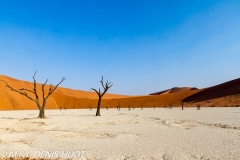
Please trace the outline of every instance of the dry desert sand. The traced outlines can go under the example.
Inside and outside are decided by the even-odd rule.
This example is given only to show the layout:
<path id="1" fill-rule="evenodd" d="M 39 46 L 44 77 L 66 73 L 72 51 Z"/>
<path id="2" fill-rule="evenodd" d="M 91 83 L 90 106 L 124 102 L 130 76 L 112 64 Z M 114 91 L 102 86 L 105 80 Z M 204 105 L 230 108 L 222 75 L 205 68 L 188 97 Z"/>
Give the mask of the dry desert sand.
<path id="1" fill-rule="evenodd" d="M 86 151 L 83 158 L 77 159 L 84 159 L 101 160 L 105 159 L 112 160 L 140 160 L 144 159 L 165 160 L 192 160 L 223 159 L 236 160 L 240 159 L 240 108 L 225 108 L 204 108 L 197 110 L 194 108 L 189 108 L 182 111 L 180 108 L 169 109 L 159 108 L 145 108 L 142 110 L 138 108 L 130 111 L 126 108 L 119 111 L 115 109 L 102 109 L 102 116 L 98 117 L 94 116 L 95 110 L 91 111 L 87 109 L 69 109 L 65 111 L 53 110 L 46 110 L 48 117 L 47 119 L 40 119 L 36 118 L 37 110 L 13 111 L 2 111 L 0 114 L 0 129 L 1 133 L 0 138 L 0 149 L 1 153 L 4 151 L 20 150 L 27 151 L 58 151 L 75 150 Z"/>

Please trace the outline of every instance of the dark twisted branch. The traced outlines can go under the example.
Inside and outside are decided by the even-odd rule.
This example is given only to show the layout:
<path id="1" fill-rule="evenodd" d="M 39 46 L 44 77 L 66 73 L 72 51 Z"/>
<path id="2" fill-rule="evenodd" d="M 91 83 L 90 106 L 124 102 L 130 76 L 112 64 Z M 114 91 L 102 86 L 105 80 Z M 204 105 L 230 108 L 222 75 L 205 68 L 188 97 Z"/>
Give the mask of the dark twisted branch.
<path id="1" fill-rule="evenodd" d="M 102 86 L 104 89 L 105 91 L 105 86 L 103 84 L 103 76 L 101 74 L 102 78 L 100 82 L 102 85 Z"/>
<path id="2" fill-rule="evenodd" d="M 50 89 L 48 94 L 46 98 L 47 99 L 57 88 L 66 78 L 64 76 L 62 79 L 56 86 L 50 85 Z"/>
<path id="3" fill-rule="evenodd" d="M 6 83 L 6 87 L 10 88 L 11 90 L 16 92 L 27 97 L 29 99 L 35 102 L 36 103 L 38 108 L 40 112 L 39 113 L 39 118 L 45 118 L 44 109 L 45 108 L 48 97 L 53 93 L 56 89 L 66 78 L 63 77 L 61 81 L 55 86 L 54 86 L 51 84 L 50 83 L 49 91 L 46 97 L 45 96 L 45 91 L 44 89 L 48 81 L 48 78 L 42 85 L 42 105 L 40 104 L 39 99 L 37 92 L 37 83 L 35 77 L 35 76 L 37 72 L 38 71 L 36 71 L 33 77 L 34 82 L 33 83 L 33 90 L 31 90 L 23 88 L 19 89 L 20 90 L 15 89 L 8 84 L 5 80 L 0 80 L 1 81 L 5 82 Z M 24 91 L 30 92 L 31 93 L 35 95 L 35 99 L 34 99 L 31 97 L 25 92 Z"/>
<path id="4" fill-rule="evenodd" d="M 42 97 L 44 98 L 45 97 L 45 93 L 44 88 L 48 80 L 48 78 L 43 85 L 42 83 Z"/>
<path id="5" fill-rule="evenodd" d="M 34 94 L 36 98 L 36 100 L 39 104 L 39 100 L 36 87 L 36 81 L 35 76 L 37 72 L 38 71 L 36 71 L 33 77 L 34 83 L 34 89 L 33 87 Z"/>
<path id="6" fill-rule="evenodd" d="M 46 99 L 44 98 L 45 96 L 45 92 L 44 88 L 48 80 L 48 78 L 43 85 L 42 83 L 42 97 L 43 99 L 42 106 L 45 106 L 46 102 Z"/>
<path id="7" fill-rule="evenodd" d="M 5 82 L 6 83 L 6 87 L 10 88 L 11 90 L 16 92 L 20 94 L 25 96 L 31 100 L 37 103 L 39 103 L 39 98 L 37 92 L 37 90 L 36 85 L 37 87 L 35 76 L 37 72 L 38 71 L 36 71 L 33 77 L 34 82 L 34 86 L 33 90 L 29 90 L 29 89 L 22 88 L 18 90 L 17 90 L 12 87 L 4 80 L 0 80 L 1 81 Z M 44 84 L 42 84 L 43 100 L 47 100 L 47 99 L 56 89 L 66 78 L 63 77 L 61 81 L 55 86 L 54 87 L 51 83 L 49 90 L 49 91 L 46 97 L 45 98 L 45 93 L 44 88 L 46 84 L 48 81 L 48 79 L 46 80 Z M 34 94 L 36 98 L 35 100 L 29 96 L 26 92 L 22 92 L 22 91 L 26 91 L 30 92 Z"/>
<path id="8" fill-rule="evenodd" d="M 34 91 L 23 88 L 20 88 L 22 89 L 18 89 L 22 91 L 23 90 L 33 93 L 34 93 Z"/>
<path id="9" fill-rule="evenodd" d="M 33 99 L 25 92 L 20 91 L 20 90 L 24 90 L 34 93 L 30 90 L 24 89 L 24 88 L 17 90 L 13 88 L 4 80 L 0 80 L 1 81 L 5 82 L 6 84 L 5 88 L 6 87 L 7 87 L 11 89 L 11 90 L 16 92 L 20 94 L 25 96 L 31 100 L 35 102 L 37 102 L 37 101 Z"/>
<path id="10" fill-rule="evenodd" d="M 96 89 L 92 88 L 90 89 L 93 90 L 101 97 L 107 92 L 109 88 L 111 88 L 113 84 L 112 85 L 110 81 L 109 83 L 107 79 L 107 81 L 104 86 L 103 80 L 103 76 L 101 74 L 102 77 L 101 82 L 100 80 L 102 86 L 104 90 L 102 94 L 101 95 L 100 88 L 98 92 Z"/>
<path id="11" fill-rule="evenodd" d="M 110 81 L 109 83 L 107 79 L 107 83 L 106 81 L 105 86 L 103 80 L 103 75 L 102 78 L 100 82 L 104 90 L 101 94 L 100 87 L 98 91 L 96 89 L 92 88 L 90 89 L 94 91 L 98 94 L 99 99 L 98 100 L 98 104 L 97 109 L 96 116 L 100 116 L 100 110 L 101 104 L 101 100 L 103 96 L 108 90 L 108 89 L 112 87 L 113 83 L 112 85 Z"/>
<path id="12" fill-rule="evenodd" d="M 99 88 L 99 92 L 95 89 L 93 88 L 90 89 L 93 90 L 99 95 L 101 95 L 99 93 L 100 93 L 100 89 Z"/>

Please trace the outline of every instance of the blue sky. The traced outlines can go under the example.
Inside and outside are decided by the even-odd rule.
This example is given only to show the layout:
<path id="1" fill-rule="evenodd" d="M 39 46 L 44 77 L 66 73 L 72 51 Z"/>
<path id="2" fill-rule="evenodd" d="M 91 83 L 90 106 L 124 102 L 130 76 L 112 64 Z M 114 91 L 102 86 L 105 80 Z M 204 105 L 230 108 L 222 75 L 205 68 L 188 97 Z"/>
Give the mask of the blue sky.
<path id="1" fill-rule="evenodd" d="M 197 1 L 187 0 L 158 0 L 146 1 L 140 0 L 82 0 L 75 1 L 65 0 L 23 0 L 0 0 L 0 74 L 32 82 L 32 76 L 37 69 L 37 81 L 42 83 L 47 79 L 54 84 L 61 80 L 63 76 L 67 78 L 60 86 L 64 87 L 89 91 L 92 88 L 102 87 L 99 82 L 102 75 L 114 84 L 109 92 L 118 94 L 141 95 L 163 90 L 177 86 L 182 87 L 186 86 L 204 88 L 237 78 L 239 78 L 240 58 L 240 0 L 201 0 Z"/>

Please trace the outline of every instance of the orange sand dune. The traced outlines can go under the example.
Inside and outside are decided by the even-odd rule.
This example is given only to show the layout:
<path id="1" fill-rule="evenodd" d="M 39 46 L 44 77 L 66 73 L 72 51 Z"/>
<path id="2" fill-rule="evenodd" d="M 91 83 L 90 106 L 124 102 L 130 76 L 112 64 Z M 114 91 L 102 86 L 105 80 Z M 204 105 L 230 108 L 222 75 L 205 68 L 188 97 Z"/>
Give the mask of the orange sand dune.
<path id="1" fill-rule="evenodd" d="M 207 88 L 203 90 L 202 91 L 185 98 L 183 101 L 186 102 L 201 102 L 206 105 L 209 106 L 220 106 L 218 105 L 225 106 L 240 106 L 240 78 L 237 79 L 233 80 L 232 80 L 215 86 Z"/>
<path id="2" fill-rule="evenodd" d="M 0 109 L 9 110 L 7 109 L 12 109 L 16 110 L 21 109 L 37 109 L 35 102 L 31 101 L 27 98 L 26 97 L 15 92 L 6 87 L 4 82 L 0 81 Z M 98 98 L 96 93 L 95 92 L 91 92 L 76 90 L 74 90 L 58 87 L 54 93 L 55 94 L 61 94 L 61 95 L 69 98 L 88 99 L 93 99 L 93 101 Z M 6 76 L 0 75 L 0 79 L 3 80 L 7 81 L 8 84 L 14 88 L 17 89 L 23 88 L 32 90 L 33 88 L 33 83 L 12 78 Z M 50 96 L 47 102 L 46 108 L 49 109 L 59 108 L 58 104 L 58 100 L 60 99 L 55 100 L 53 96 Z M 131 96 L 127 96 L 112 94 L 104 94 L 106 95 L 102 98 L 104 99 L 121 98 L 129 97 Z M 41 97 L 42 93 L 41 88 L 41 84 L 37 84 L 37 89 L 39 97 Z M 49 85 L 45 85 L 45 93 L 49 92 L 48 91 Z M 33 98 L 35 97 L 33 93 L 29 93 L 27 94 Z M 68 108 L 72 107 L 71 106 L 70 104 Z"/>
<path id="3" fill-rule="evenodd" d="M 121 108 L 132 107 L 162 107 L 172 105 L 173 107 L 177 107 L 181 106 L 181 102 L 184 102 L 184 106 L 195 107 L 197 102 L 201 102 L 201 106 L 238 106 L 240 103 L 240 78 L 223 84 L 208 88 L 204 89 L 199 89 L 187 87 L 179 88 L 176 87 L 169 90 L 164 91 L 160 94 L 141 96 L 128 96 L 111 94 L 107 94 L 103 97 L 102 104 L 102 108 L 116 108 L 119 104 Z M 96 108 L 98 99 L 96 92 L 89 92 L 85 91 L 75 90 L 64 88 L 59 87 L 49 98 L 47 104 L 46 109 L 73 108 Z M 36 104 L 25 97 L 19 94 L 12 91 L 5 86 L 4 82 L 0 82 L 0 110 L 10 110 L 33 109 L 37 109 Z M 18 89 L 22 88 L 31 89 L 33 88 L 33 83 L 19 80 L 4 76 L 0 75 L 0 79 L 7 81 L 11 86 Z M 41 85 L 37 84 L 38 95 L 41 95 Z M 49 86 L 46 86 L 46 93 L 47 91 Z M 33 97 L 35 95 L 28 94 Z"/>
<path id="4" fill-rule="evenodd" d="M 158 95 L 165 94 L 174 93 L 183 92 L 191 90 L 195 90 L 198 88 L 192 87 L 173 87 L 175 88 L 171 88 L 171 89 L 158 92 L 152 93 L 149 95 Z"/>
<path id="5" fill-rule="evenodd" d="M 169 94 L 153 96 L 148 96 L 150 95 L 144 96 L 140 96 L 123 98 L 109 99 L 103 99 L 102 102 L 102 107 L 116 108 L 119 104 L 121 108 L 136 107 L 161 107 L 168 106 L 171 104 L 174 106 L 180 106 L 182 99 L 186 98 L 187 97 L 200 91 L 201 90 L 196 90 L 192 91 L 189 91 L 178 93 Z M 57 104 L 62 108 L 66 107 L 67 108 L 88 108 L 93 107 L 91 108 L 96 108 L 97 104 L 97 99 L 84 99 L 72 97 L 57 93 L 53 93 L 52 97 L 56 100 Z"/>
<path id="6" fill-rule="evenodd" d="M 85 91 L 79 90 L 75 90 L 66 88 L 62 88 L 60 87 L 56 89 L 55 93 L 59 93 L 64 95 L 77 98 L 88 99 L 98 99 L 98 97 L 96 93 L 95 92 Z M 122 98 L 130 97 L 132 96 L 122 95 L 112 94 L 106 93 L 103 98 L 104 99 Z"/>
<path id="7" fill-rule="evenodd" d="M 153 95 L 141 96 L 129 98 L 120 99 L 116 99 L 105 101 L 102 102 L 105 103 L 111 103 L 112 105 L 112 107 L 117 106 L 118 103 L 120 103 L 121 107 L 130 107 L 128 106 L 137 107 L 165 107 L 170 105 L 171 104 L 174 106 L 180 106 L 183 99 L 200 91 L 202 90 L 192 90 L 183 92 L 169 94 L 157 95 Z"/>
<path id="8" fill-rule="evenodd" d="M 189 91 L 182 92 L 162 95 L 156 96 L 148 96 L 150 95 L 142 96 L 125 96 L 121 95 L 109 94 L 104 95 L 102 102 L 102 107 L 108 107 L 115 108 L 118 104 L 121 107 L 148 107 L 155 106 L 162 107 L 171 104 L 176 105 L 180 105 L 181 100 L 199 91 L 200 90 L 193 91 L 189 90 Z M 49 98 L 47 104 L 46 109 L 72 108 L 91 108 L 89 107 L 95 108 L 97 105 L 97 94 L 94 92 L 90 92 L 77 90 L 73 90 L 59 87 Z M 19 94 L 12 91 L 5 86 L 4 82 L 0 82 L 0 103 L 1 109 L 7 110 L 32 109 L 37 109 L 36 104 L 25 97 Z M 0 76 L 0 79 L 7 81 L 11 86 L 18 89 L 22 88 L 31 89 L 33 88 L 33 83 L 19 80 L 12 78 L 4 76 Z M 41 89 L 41 85 L 37 84 L 38 95 L 42 95 Z M 46 86 L 46 91 L 47 93 L 48 86 Z M 34 98 L 34 95 L 29 94 Z"/>

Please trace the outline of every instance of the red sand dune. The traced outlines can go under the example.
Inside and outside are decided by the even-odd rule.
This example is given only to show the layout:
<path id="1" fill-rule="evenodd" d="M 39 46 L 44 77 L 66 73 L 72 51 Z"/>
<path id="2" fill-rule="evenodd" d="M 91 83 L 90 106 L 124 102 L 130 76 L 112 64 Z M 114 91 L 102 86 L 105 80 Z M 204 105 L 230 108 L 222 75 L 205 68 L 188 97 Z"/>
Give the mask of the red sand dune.
<path id="1" fill-rule="evenodd" d="M 175 93 L 188 91 L 193 90 L 197 90 L 197 88 L 193 87 L 173 87 L 175 88 L 171 88 L 171 89 L 158 92 L 152 93 L 149 95 L 159 95 L 164 94 Z"/>
<path id="2" fill-rule="evenodd" d="M 232 106 L 236 106 L 240 105 L 240 78 L 234 80 L 232 80 L 215 86 L 207 88 L 203 90 L 202 91 L 185 98 L 183 101 L 186 102 L 200 102 L 205 103 L 211 106 Z"/>
<path id="3" fill-rule="evenodd" d="M 102 108 L 108 107 L 111 108 L 116 108 L 119 103 L 121 108 L 132 107 L 161 107 L 168 106 L 172 103 L 173 107 L 180 106 L 182 101 L 189 107 L 193 106 L 195 107 L 197 102 L 201 102 L 202 106 L 235 106 L 240 104 L 240 78 L 223 84 L 208 88 L 204 89 L 199 89 L 187 87 L 179 88 L 176 87 L 169 90 L 164 91 L 160 94 L 141 96 L 128 96 L 112 94 L 108 94 L 104 95 L 102 102 Z M 75 90 L 64 88 L 59 87 L 48 99 L 46 109 L 72 108 L 90 108 L 88 107 L 96 108 L 98 99 L 97 94 L 94 92 L 83 91 L 79 90 Z M 36 104 L 28 99 L 26 97 L 12 91 L 6 87 L 4 82 L 0 82 L 0 110 L 10 110 L 33 109 L 37 109 Z M 33 83 L 19 80 L 12 78 L 0 75 L 0 79 L 7 81 L 12 87 L 18 89 L 22 88 L 31 89 L 33 88 Z M 42 94 L 41 89 L 41 84 L 37 84 L 37 89 L 40 98 Z M 49 86 L 46 86 L 46 93 L 47 91 Z M 28 94 L 34 97 L 34 95 Z"/>
<path id="4" fill-rule="evenodd" d="M 196 91 L 188 91 L 180 93 L 167 94 L 163 95 L 149 96 L 150 95 L 143 96 L 129 97 L 123 98 L 107 99 L 103 99 L 102 102 L 102 107 L 116 108 L 119 103 L 121 108 L 126 108 L 130 106 L 133 107 L 159 107 L 163 107 L 167 105 L 172 104 L 175 106 L 180 106 L 182 99 L 183 99 L 195 93 L 199 92 L 199 90 L 194 90 Z M 89 108 L 91 105 L 94 109 L 95 108 L 97 104 L 97 99 L 84 99 L 66 96 L 58 93 L 53 93 L 52 97 L 55 99 L 58 104 L 58 106 L 65 106 L 68 108 Z"/>
<path id="5" fill-rule="evenodd" d="M 6 86 L 4 82 L 0 81 L 0 109 L 8 110 L 9 109 L 17 109 L 15 110 L 22 109 L 37 109 L 35 102 L 31 101 L 27 98 L 26 97 L 15 92 L 10 90 L 9 88 L 5 87 Z M 70 98 L 80 99 L 84 99 L 87 101 L 92 99 L 95 102 L 94 100 L 98 98 L 96 93 L 94 92 L 90 92 L 77 90 L 73 90 L 65 88 L 58 87 L 55 91 L 52 96 L 49 97 L 47 103 L 46 108 L 52 109 L 57 108 L 59 108 L 58 104 L 62 99 L 61 100 L 62 97 L 66 98 L 66 100 Z M 32 90 L 33 88 L 33 83 L 19 80 L 12 78 L 6 76 L 0 75 L 0 79 L 5 81 L 11 86 L 16 89 L 24 88 Z M 130 97 L 131 96 L 127 96 L 112 94 L 105 94 L 103 98 L 103 99 L 107 99 L 120 98 Z M 39 97 L 41 97 L 42 93 L 41 88 L 41 84 L 37 84 L 37 89 Z M 46 85 L 45 89 L 45 93 L 49 92 L 48 91 L 49 85 Z M 57 95 L 57 94 L 61 95 L 61 98 L 57 99 L 57 97 L 53 95 Z M 27 93 L 33 98 L 35 96 L 31 93 Z M 72 105 L 69 105 L 68 108 L 72 108 Z"/>

